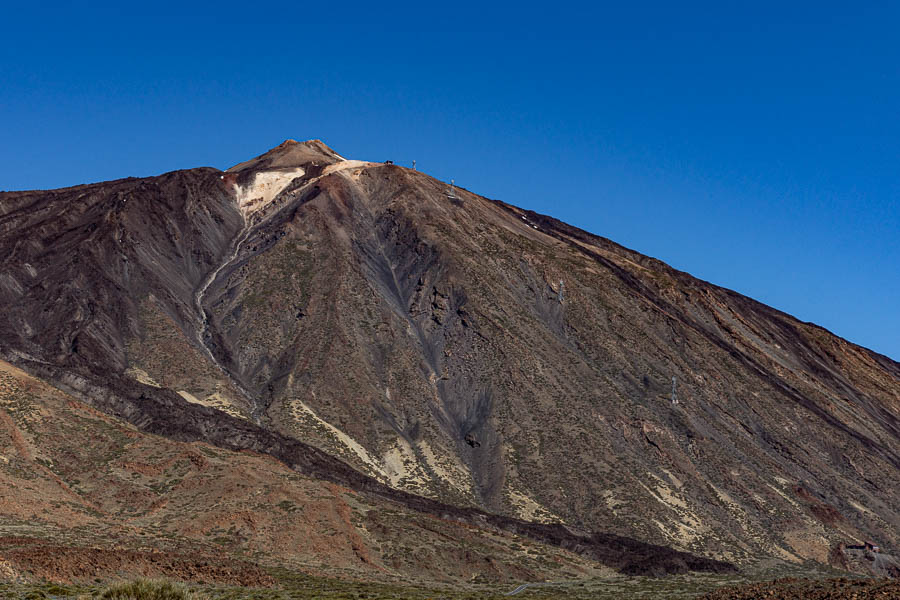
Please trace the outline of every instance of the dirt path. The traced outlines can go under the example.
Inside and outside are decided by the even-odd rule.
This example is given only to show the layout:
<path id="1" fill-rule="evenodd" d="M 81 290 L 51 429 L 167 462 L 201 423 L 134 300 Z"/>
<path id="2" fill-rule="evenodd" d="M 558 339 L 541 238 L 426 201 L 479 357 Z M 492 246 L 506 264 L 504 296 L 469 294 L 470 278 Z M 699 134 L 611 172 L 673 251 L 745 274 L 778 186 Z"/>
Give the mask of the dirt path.
<path id="1" fill-rule="evenodd" d="M 525 583 L 520 585 L 513 590 L 509 592 L 504 594 L 504 596 L 511 596 L 516 595 L 530 588 L 542 587 L 557 586 L 561 586 L 566 584 L 563 582 L 540 582 L 538 583 Z"/>

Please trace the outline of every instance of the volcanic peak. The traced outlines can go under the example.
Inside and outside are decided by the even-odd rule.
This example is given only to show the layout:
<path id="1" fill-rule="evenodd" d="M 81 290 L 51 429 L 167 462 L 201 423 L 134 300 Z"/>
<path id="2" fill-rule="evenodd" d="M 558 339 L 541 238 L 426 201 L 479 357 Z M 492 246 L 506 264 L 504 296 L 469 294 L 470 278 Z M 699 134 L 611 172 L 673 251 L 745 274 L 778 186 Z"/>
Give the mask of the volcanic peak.
<path id="1" fill-rule="evenodd" d="M 249 171 L 254 171 L 301 167 L 309 163 L 320 165 L 328 165 L 345 160 L 319 139 L 302 142 L 289 139 L 261 155 L 230 168 L 225 172 L 232 173 L 243 173 Z"/>
<path id="2" fill-rule="evenodd" d="M 305 178 L 305 185 L 332 173 L 369 166 L 370 162 L 345 159 L 320 140 L 316 139 L 303 142 L 288 139 L 263 154 L 228 169 L 221 178 L 233 186 L 236 200 L 240 210 L 245 218 L 259 212 L 272 204 L 281 193 L 298 178 Z"/>

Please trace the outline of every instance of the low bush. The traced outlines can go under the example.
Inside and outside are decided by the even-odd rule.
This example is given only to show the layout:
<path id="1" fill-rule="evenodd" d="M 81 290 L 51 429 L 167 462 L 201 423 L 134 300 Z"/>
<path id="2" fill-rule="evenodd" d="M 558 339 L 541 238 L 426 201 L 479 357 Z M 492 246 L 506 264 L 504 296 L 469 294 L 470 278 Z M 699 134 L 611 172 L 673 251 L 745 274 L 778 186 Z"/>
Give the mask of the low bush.
<path id="1" fill-rule="evenodd" d="M 116 583 L 104 588 L 99 597 L 104 600 L 201 600 L 203 598 L 182 584 L 164 580 L 137 579 L 133 581 Z"/>

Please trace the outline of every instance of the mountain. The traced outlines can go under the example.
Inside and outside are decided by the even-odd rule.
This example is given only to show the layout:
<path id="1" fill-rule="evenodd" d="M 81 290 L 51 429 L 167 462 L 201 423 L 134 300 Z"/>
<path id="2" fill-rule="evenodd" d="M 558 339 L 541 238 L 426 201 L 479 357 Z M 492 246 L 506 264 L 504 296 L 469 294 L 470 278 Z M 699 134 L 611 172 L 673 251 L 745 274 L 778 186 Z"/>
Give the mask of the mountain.
<path id="1" fill-rule="evenodd" d="M 478 536 L 523 536 L 550 552 L 577 551 L 569 559 L 634 573 L 723 569 L 772 561 L 842 565 L 842 545 L 874 538 L 888 551 L 900 544 L 900 364 L 810 324 L 554 219 L 482 197 L 397 165 L 346 160 L 320 141 L 288 142 L 226 171 L 203 168 L 61 189 L 0 194 L 0 359 L 137 435 L 227 454 L 222 473 L 246 468 L 243 451 L 270 456 L 317 485 L 336 485 L 359 501 L 423 518 L 446 518 Z M 88 425 L 84 438 L 55 438 L 54 453 L 71 454 L 94 443 Z M 276 512 L 272 495 L 242 508 L 251 515 Z M 78 496 L 91 493 L 70 481 L 78 475 L 46 467 Z M 414 540 L 419 530 L 404 537 L 385 531 L 383 540 Z M 247 552 L 253 542 L 237 536 L 233 547 Z M 335 529 L 342 540 L 351 539 L 356 527 Z M 99 470 L 92 477 L 106 482 L 112 471 Z M 441 567 L 434 577 L 458 577 Z M 154 485 L 168 486 L 164 470 Z"/>
<path id="2" fill-rule="evenodd" d="M 295 568 L 317 573 L 358 577 L 393 575 L 407 580 L 464 581 L 479 573 L 496 580 L 528 580 L 609 572 L 609 568 L 572 553 L 501 531 L 483 532 L 454 520 L 412 509 L 323 480 L 301 475 L 284 463 L 260 453 L 231 451 L 202 442 L 184 443 L 145 433 L 93 408 L 6 363 L 0 362 L 0 509 L 0 579 L 34 578 L 61 581 L 87 581 L 121 574 L 163 576 L 202 582 L 258 587 L 274 582 L 265 567 Z"/>

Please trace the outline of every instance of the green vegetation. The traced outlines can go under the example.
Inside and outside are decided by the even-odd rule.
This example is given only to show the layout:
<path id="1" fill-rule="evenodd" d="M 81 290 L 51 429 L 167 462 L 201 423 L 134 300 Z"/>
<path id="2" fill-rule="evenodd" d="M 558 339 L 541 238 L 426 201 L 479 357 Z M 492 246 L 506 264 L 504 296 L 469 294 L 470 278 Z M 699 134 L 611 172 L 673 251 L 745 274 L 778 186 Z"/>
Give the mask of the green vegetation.
<path id="1" fill-rule="evenodd" d="M 439 598 L 445 600 L 498 600 L 517 587 L 519 583 L 501 583 L 473 580 L 468 583 L 447 587 L 406 582 L 364 582 L 309 575 L 275 567 L 269 571 L 277 583 L 270 588 L 249 588 L 221 585 L 184 584 L 163 580 L 142 579 L 105 585 L 11 584 L 0 583 L 0 600 L 54 600 L 64 598 L 83 600 L 311 600 L 316 599 L 339 600 L 422 600 Z M 769 581 L 774 577 L 799 577 L 803 580 L 819 581 L 848 574 L 812 566 L 784 566 L 741 574 L 721 575 L 694 573 L 660 578 L 613 575 L 566 582 L 536 583 L 513 597 L 517 599 L 578 600 L 618 600 L 622 598 L 663 599 L 695 599 L 725 587 Z"/>
<path id="2" fill-rule="evenodd" d="M 286 512 L 292 513 L 301 509 L 293 502 L 289 500 L 284 500 L 276 504 L 280 509 Z"/>
<path id="3" fill-rule="evenodd" d="M 100 600 L 193 600 L 203 597 L 182 584 L 164 580 L 139 579 L 132 581 L 113 584 L 104 589 L 99 595 Z"/>
<path id="4" fill-rule="evenodd" d="M 180 583 L 166 580 L 150 579 L 138 579 L 131 581 L 116 582 L 105 586 L 99 585 L 90 586 L 80 585 L 38 584 L 0 584 L 0 598 L 7 600 L 49 600 L 61 598 L 76 598 L 80 600 L 205 600 L 203 594 L 196 588 Z"/>

